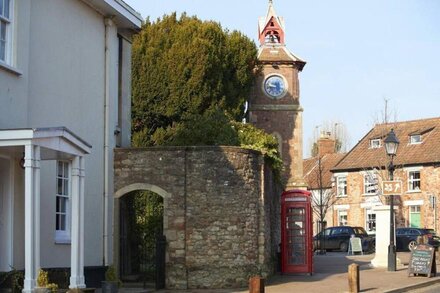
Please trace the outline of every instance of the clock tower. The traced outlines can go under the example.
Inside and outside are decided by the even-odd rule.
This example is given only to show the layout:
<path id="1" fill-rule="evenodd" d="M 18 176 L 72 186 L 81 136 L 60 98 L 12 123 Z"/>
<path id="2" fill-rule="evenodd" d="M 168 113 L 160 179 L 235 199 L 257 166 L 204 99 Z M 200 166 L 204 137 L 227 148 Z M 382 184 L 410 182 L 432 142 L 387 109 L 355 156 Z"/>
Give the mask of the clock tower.
<path id="1" fill-rule="evenodd" d="M 258 66 L 259 74 L 249 102 L 249 122 L 273 135 L 278 139 L 280 152 L 285 168 L 283 176 L 286 182 L 285 189 L 306 188 L 303 178 L 302 157 L 302 109 L 300 105 L 299 92 L 299 82 L 298 75 L 307 63 L 288 50 L 285 44 L 285 28 L 284 19 L 276 14 L 272 1 L 270 0 L 267 15 L 259 18 L 258 30 L 260 46 L 258 53 Z"/>

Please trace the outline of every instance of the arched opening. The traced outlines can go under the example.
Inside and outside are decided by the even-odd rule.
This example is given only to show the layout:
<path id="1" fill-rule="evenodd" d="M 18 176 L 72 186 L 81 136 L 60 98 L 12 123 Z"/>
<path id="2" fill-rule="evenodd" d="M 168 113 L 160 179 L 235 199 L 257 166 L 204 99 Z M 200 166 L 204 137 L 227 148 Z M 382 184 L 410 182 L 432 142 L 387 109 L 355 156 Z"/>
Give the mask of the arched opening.
<path id="1" fill-rule="evenodd" d="M 118 224 L 115 228 L 115 241 L 117 246 L 115 252 L 115 256 L 117 260 L 116 264 L 118 268 L 120 278 L 125 287 L 140 288 L 154 288 L 159 289 L 165 287 L 165 245 L 166 241 L 164 235 L 164 199 L 170 196 L 167 192 L 157 186 L 146 184 L 133 184 L 122 189 L 115 193 L 116 204 L 115 209 Z"/>

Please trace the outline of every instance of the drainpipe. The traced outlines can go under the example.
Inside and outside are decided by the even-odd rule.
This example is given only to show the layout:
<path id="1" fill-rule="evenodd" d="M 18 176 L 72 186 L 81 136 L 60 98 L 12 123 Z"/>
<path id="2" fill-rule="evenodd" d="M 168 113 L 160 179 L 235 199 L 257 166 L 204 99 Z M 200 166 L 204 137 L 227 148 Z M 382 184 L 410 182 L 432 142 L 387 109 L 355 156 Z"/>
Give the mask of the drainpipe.
<path id="1" fill-rule="evenodd" d="M 108 266 L 108 252 L 109 230 L 108 214 L 109 202 L 109 172 L 108 168 L 109 164 L 109 149 L 110 151 L 109 145 L 110 141 L 109 132 L 109 122 L 110 111 L 109 107 L 110 99 L 110 54 L 109 50 L 110 44 L 109 29 L 113 24 L 112 19 L 108 17 L 104 19 L 105 31 L 105 58 L 104 71 L 105 75 L 104 80 L 104 141 L 103 164 L 103 171 L 104 176 L 103 185 L 103 248 L 103 266 Z"/>

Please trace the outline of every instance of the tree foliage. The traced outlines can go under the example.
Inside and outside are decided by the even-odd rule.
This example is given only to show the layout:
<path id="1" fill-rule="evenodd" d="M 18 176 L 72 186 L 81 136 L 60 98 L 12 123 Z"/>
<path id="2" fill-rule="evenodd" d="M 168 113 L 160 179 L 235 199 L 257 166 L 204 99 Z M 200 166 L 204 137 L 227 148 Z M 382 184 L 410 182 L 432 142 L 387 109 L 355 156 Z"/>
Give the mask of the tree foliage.
<path id="1" fill-rule="evenodd" d="M 184 14 L 178 19 L 175 13 L 153 22 L 147 21 L 133 43 L 132 73 L 133 79 L 132 115 L 133 127 L 133 146 L 138 147 L 161 145 L 183 146 L 188 145 L 220 145 L 239 146 L 260 151 L 265 154 L 275 170 L 280 173 L 282 165 L 278 152 L 277 139 L 250 125 L 241 123 L 245 102 L 249 96 L 256 77 L 257 51 L 255 43 L 239 32 L 223 30 L 219 23 L 208 21 L 202 21 Z"/>
<path id="2" fill-rule="evenodd" d="M 209 114 L 205 115 L 206 111 L 215 107 L 226 112 L 228 116 L 235 120 L 241 119 L 243 111 L 243 105 L 249 94 L 255 78 L 256 52 L 256 46 L 250 39 L 236 31 L 230 32 L 223 30 L 219 23 L 211 21 L 202 21 L 194 17 L 190 17 L 184 14 L 178 19 L 175 13 L 153 22 L 147 21 L 133 41 L 132 73 L 133 79 L 133 141 L 135 146 L 149 146 L 162 144 L 181 140 L 173 137 L 173 133 L 182 134 L 183 126 L 200 117 L 207 118 Z"/>

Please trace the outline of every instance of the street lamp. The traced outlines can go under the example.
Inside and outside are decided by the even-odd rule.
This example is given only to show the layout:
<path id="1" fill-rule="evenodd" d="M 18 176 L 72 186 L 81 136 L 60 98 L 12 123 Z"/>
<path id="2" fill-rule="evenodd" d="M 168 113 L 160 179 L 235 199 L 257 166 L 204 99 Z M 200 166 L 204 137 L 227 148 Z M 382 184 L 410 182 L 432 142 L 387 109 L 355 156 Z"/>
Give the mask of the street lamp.
<path id="1" fill-rule="evenodd" d="M 390 195 L 390 240 L 388 250 L 388 271 L 396 271 L 396 249 L 394 241 L 395 236 L 394 235 L 395 230 L 394 223 L 394 195 Z M 390 158 L 390 162 L 388 166 L 389 180 L 394 181 L 394 173 L 395 167 L 393 163 L 394 156 L 396 156 L 397 150 L 399 143 L 399 141 L 396 136 L 393 129 L 391 129 L 384 141 L 385 145 L 386 153 Z"/>

